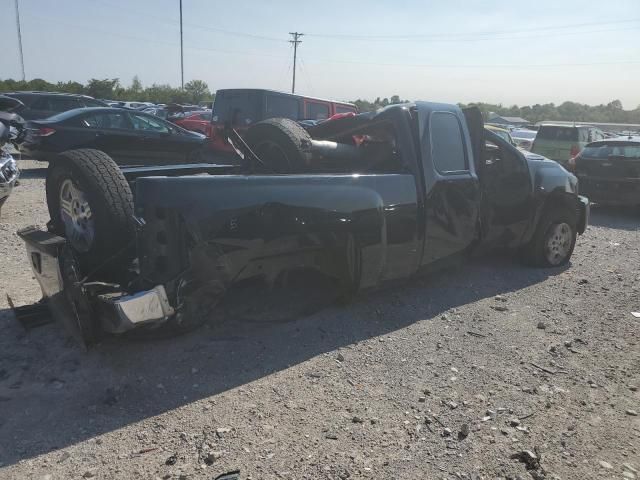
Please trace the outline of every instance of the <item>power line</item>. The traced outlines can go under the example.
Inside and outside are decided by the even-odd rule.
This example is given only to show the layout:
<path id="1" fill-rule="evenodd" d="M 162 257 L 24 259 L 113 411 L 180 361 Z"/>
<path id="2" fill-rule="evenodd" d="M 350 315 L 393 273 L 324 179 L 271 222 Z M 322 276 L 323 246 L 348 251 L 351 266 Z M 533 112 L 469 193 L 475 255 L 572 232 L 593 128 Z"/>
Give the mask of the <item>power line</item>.
<path id="1" fill-rule="evenodd" d="M 272 41 L 281 43 L 288 42 L 285 39 L 242 32 L 233 31 L 190 22 L 183 22 L 183 25 L 195 28 L 227 35 L 245 37 L 260 40 Z M 145 18 L 152 18 L 164 23 L 175 25 L 177 25 L 178 21 L 163 17 L 154 15 L 134 9 L 127 9 L 127 11 L 141 15 Z M 116 5 L 104 0 L 99 0 L 99 2 L 112 7 L 116 7 L 120 10 L 122 10 L 121 5 Z"/>
<path id="2" fill-rule="evenodd" d="M 303 36 L 303 33 L 295 32 L 291 32 L 288 34 L 292 35 L 293 40 L 288 41 L 293 45 L 294 52 L 293 61 L 293 72 L 292 89 L 292 93 L 295 93 L 296 77 L 296 71 L 297 49 L 298 45 L 303 42 L 299 38 Z"/>
<path id="3" fill-rule="evenodd" d="M 630 27 L 626 28 L 619 28 L 581 31 L 567 32 L 561 32 L 533 35 L 503 36 L 472 38 L 421 38 L 399 37 L 394 39 L 372 38 L 361 37 L 348 39 L 340 39 L 340 41 L 348 40 L 357 41 L 401 41 L 406 42 L 411 41 L 415 41 L 435 43 L 460 43 L 486 41 L 521 40 L 527 39 L 544 38 L 581 35 L 597 33 L 614 32 L 633 30 L 638 30 L 638 27 Z"/>
<path id="4" fill-rule="evenodd" d="M 307 33 L 308 36 L 327 38 L 333 38 L 363 40 L 384 40 L 388 41 L 395 40 L 438 39 L 461 37 L 488 36 L 508 34 L 517 34 L 523 32 L 545 31 L 572 28 L 579 28 L 598 25 L 597 26 L 640 22 L 640 18 L 629 19 L 603 22 L 603 21 L 574 24 L 570 24 L 540 27 L 515 29 L 510 30 L 494 31 L 467 32 L 457 33 L 419 34 L 382 35 L 362 34 L 317 33 Z"/>
<path id="5" fill-rule="evenodd" d="M 21 65 L 22 81 L 26 80 L 24 63 L 23 50 L 22 41 L 21 28 L 20 21 L 19 6 L 18 0 L 15 0 L 15 6 L 16 18 L 17 30 L 19 49 L 20 63 Z"/>

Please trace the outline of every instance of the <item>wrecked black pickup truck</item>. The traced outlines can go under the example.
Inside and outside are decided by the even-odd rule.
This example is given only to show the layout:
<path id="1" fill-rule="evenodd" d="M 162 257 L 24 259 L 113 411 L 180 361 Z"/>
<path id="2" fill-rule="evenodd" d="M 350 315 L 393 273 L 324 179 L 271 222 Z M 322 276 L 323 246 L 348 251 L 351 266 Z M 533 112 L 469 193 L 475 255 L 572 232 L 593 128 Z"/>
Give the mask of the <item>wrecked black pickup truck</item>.
<path id="1" fill-rule="evenodd" d="M 49 168 L 46 184 L 50 221 L 46 232 L 32 227 L 18 232 L 26 243 L 28 256 L 50 311 L 82 342 L 91 343 L 104 334 L 147 331 L 182 332 L 204 323 L 219 300 L 237 286 L 252 281 L 263 293 L 298 282 L 305 274 L 325 278 L 343 298 L 424 272 L 441 261 L 481 247 L 520 251 L 528 263 L 542 267 L 558 267 L 570 261 L 577 235 L 585 231 L 589 213 L 589 200 L 578 195 L 577 179 L 557 163 L 537 156 L 528 159 L 521 151 L 483 127 L 481 111 L 444 104 L 418 102 L 329 121 L 305 129 L 289 119 L 271 119 L 253 125 L 242 138 L 230 127 L 228 137 L 242 160 L 240 165 L 185 165 L 120 169 L 105 153 L 93 150 L 66 151 Z"/>

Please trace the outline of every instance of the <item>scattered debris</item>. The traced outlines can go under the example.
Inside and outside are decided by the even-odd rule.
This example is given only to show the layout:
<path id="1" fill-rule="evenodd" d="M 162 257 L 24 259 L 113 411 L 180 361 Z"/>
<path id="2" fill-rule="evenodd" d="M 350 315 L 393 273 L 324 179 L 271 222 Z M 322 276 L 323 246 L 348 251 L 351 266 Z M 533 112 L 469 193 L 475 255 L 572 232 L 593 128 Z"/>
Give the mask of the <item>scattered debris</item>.
<path id="1" fill-rule="evenodd" d="M 341 361 L 341 363 L 345 361 L 345 358 L 342 353 L 338 353 L 337 357 L 336 358 L 340 363 Z"/>
<path id="2" fill-rule="evenodd" d="M 149 447 L 151 448 L 146 448 L 142 449 L 137 452 L 139 454 L 143 454 L 158 450 L 160 448 L 156 447 Z"/>
<path id="3" fill-rule="evenodd" d="M 546 373 L 554 375 L 559 372 L 549 369 L 541 366 L 535 363 L 531 362 L 530 364 L 534 367 Z"/>
<path id="4" fill-rule="evenodd" d="M 211 452 L 206 455 L 204 459 L 204 463 L 209 466 L 213 465 L 213 464 L 223 456 L 223 452 L 217 451 L 215 452 Z"/>
<path id="5" fill-rule="evenodd" d="M 177 462 L 177 456 L 178 455 L 174 454 L 172 455 L 166 459 L 165 463 L 167 466 L 171 466 L 176 464 Z"/>
<path id="6" fill-rule="evenodd" d="M 477 337 L 484 338 L 488 337 L 487 336 L 487 335 L 472 331 L 467 331 L 467 334 Z"/>
<path id="7" fill-rule="evenodd" d="M 462 440 L 468 437 L 470 433 L 470 427 L 468 423 L 463 423 L 458 434 L 458 440 Z"/>
<path id="8" fill-rule="evenodd" d="M 529 450 L 525 450 L 512 454 L 510 458 L 518 460 L 523 463 L 524 463 L 527 470 L 536 470 L 540 469 L 539 457 L 533 452 Z"/>
<path id="9" fill-rule="evenodd" d="M 214 478 L 214 480 L 239 480 L 240 470 L 235 470 L 220 475 Z"/>

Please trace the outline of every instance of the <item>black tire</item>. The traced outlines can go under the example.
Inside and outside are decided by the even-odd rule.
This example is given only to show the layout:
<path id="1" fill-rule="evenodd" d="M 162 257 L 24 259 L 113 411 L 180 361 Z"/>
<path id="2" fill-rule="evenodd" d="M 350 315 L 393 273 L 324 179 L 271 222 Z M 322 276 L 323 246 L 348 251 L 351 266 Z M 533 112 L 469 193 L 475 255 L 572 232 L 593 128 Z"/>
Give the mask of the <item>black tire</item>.
<path id="1" fill-rule="evenodd" d="M 244 138 L 246 142 L 253 151 L 268 168 L 277 173 L 302 173 L 308 171 L 311 159 L 311 136 L 298 124 L 292 120 L 284 118 L 273 118 L 253 124 L 248 130 Z"/>
<path id="2" fill-rule="evenodd" d="M 83 267 L 94 268 L 131 244 L 135 238 L 133 196 L 129 185 L 116 163 L 105 152 L 89 149 L 80 149 L 63 152 L 49 167 L 46 180 L 46 196 L 52 226 L 55 233 L 66 237 L 69 244 L 77 254 Z M 61 207 L 61 189 L 70 185 L 81 191 L 90 209 L 90 220 L 93 234 L 90 240 L 82 242 L 73 238 L 69 231 L 69 216 L 65 227 Z"/>
<path id="3" fill-rule="evenodd" d="M 523 251 L 525 262 L 532 266 L 545 268 L 565 266 L 569 261 L 574 249 L 577 237 L 577 219 L 576 212 L 566 207 L 554 205 L 546 209 L 539 221 L 535 232 L 531 240 L 526 246 Z M 556 229 L 564 230 L 563 224 L 569 229 L 565 235 L 560 234 Z"/>

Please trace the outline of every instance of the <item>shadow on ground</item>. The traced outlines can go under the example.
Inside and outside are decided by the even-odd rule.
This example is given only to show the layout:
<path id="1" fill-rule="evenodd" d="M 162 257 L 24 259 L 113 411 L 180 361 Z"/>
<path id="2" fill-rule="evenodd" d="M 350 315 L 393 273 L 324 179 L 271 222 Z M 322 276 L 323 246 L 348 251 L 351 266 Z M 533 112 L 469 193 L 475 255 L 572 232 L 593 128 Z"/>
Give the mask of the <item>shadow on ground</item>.
<path id="1" fill-rule="evenodd" d="M 591 210 L 590 225 L 630 231 L 636 231 L 640 229 L 640 207 L 619 207 L 592 205 Z"/>
<path id="2" fill-rule="evenodd" d="M 82 441 L 248 383 L 335 349 L 401 329 L 417 321 L 427 321 L 450 309 L 496 295 L 509 293 L 540 282 L 563 271 L 526 268 L 506 258 L 488 256 L 473 260 L 462 269 L 442 272 L 372 295 L 364 295 L 346 307 L 330 306 L 312 315 L 288 322 L 226 320 L 220 324 L 215 321 L 195 332 L 178 338 L 150 342 L 112 341 L 98 345 L 85 352 L 64 336 L 58 325 L 49 325 L 24 334 L 9 311 L 0 312 L 0 439 L 0 461 L 7 465 Z M 197 386 L 191 369 L 198 369 Z"/>

